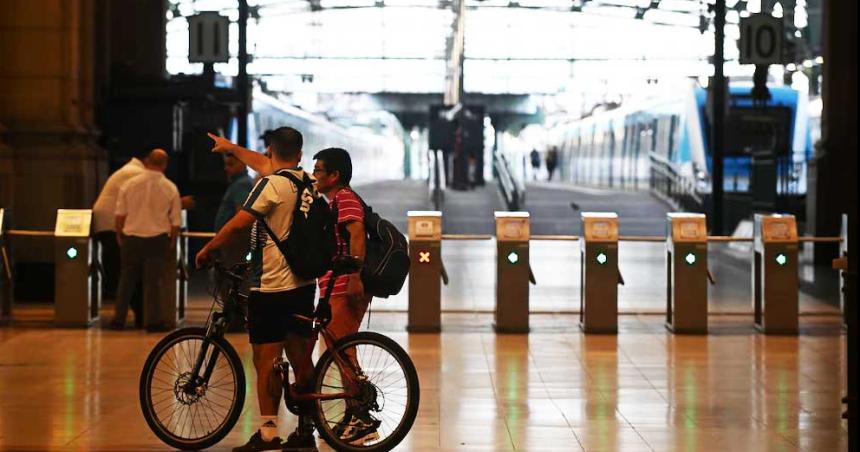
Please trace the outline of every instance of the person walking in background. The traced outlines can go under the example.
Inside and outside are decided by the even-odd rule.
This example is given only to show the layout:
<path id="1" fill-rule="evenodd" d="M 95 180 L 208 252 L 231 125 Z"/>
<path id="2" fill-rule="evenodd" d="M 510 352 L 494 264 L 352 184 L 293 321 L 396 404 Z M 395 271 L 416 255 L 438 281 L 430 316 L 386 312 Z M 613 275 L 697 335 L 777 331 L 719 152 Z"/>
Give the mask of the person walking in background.
<path id="1" fill-rule="evenodd" d="M 532 169 L 532 176 L 533 180 L 537 180 L 537 176 L 540 166 L 541 161 L 540 160 L 540 154 L 534 147 L 530 153 L 530 161 Z"/>
<path id="2" fill-rule="evenodd" d="M 123 166 L 109 176 L 93 206 L 94 239 L 99 243 L 102 253 L 101 261 L 103 270 L 102 287 L 104 298 L 115 299 L 120 275 L 120 251 L 115 232 L 116 203 L 120 189 L 127 181 L 144 172 L 145 168 L 142 160 L 148 155 L 150 148 L 145 151 L 138 152 Z M 140 284 L 138 279 L 137 287 L 130 301 L 130 307 L 133 312 L 136 327 L 142 327 L 142 300 Z"/>
<path id="3" fill-rule="evenodd" d="M 554 146 L 548 150 L 546 155 L 545 162 L 548 174 L 548 181 L 551 181 L 558 162 L 558 149 Z"/>
<path id="4" fill-rule="evenodd" d="M 181 202 L 177 186 L 165 177 L 168 160 L 168 154 L 162 149 L 153 149 L 144 161 L 145 170 L 124 184 L 120 190 L 117 198 L 115 228 L 117 241 L 120 245 L 122 265 L 114 317 L 110 327 L 121 330 L 125 324 L 129 304 L 137 278 L 143 273 L 144 319 L 150 331 L 164 330 L 168 325 L 164 324 L 160 316 L 160 305 L 163 294 L 163 280 L 164 268 L 170 264 L 170 249 L 175 248 L 181 222 Z"/>

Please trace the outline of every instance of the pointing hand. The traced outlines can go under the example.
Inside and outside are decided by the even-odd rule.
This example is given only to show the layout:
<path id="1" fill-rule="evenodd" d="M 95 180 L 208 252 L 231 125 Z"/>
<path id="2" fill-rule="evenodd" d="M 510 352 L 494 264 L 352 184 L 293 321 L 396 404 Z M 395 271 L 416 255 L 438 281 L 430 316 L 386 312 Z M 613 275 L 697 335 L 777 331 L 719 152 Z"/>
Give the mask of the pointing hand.
<path id="1" fill-rule="evenodd" d="M 233 146 L 236 146 L 232 142 L 225 138 L 211 133 L 206 133 L 214 142 L 211 152 L 222 153 L 230 152 Z"/>

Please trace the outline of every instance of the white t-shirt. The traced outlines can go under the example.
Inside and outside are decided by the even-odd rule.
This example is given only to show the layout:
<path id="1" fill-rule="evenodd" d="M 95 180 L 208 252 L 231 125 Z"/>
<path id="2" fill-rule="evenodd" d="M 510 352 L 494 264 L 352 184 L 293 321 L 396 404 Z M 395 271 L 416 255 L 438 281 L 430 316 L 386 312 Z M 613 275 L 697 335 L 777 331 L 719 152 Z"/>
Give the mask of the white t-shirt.
<path id="1" fill-rule="evenodd" d="M 115 216 L 117 197 L 121 187 L 129 180 L 135 176 L 143 172 L 145 168 L 141 160 L 133 157 L 129 162 L 112 174 L 108 178 L 93 207 L 94 232 L 113 231 L 115 227 Z"/>
<path id="2" fill-rule="evenodd" d="M 287 177 L 274 174 L 260 179 L 255 185 L 243 206 L 244 209 L 259 219 L 265 221 L 268 226 L 278 237 L 278 241 L 285 241 L 289 235 L 297 199 L 297 186 Z M 294 274 L 284 256 L 272 240 L 267 238 L 262 251 L 262 270 L 259 287 L 250 289 L 262 292 L 283 292 L 315 283 L 314 280 L 304 279 Z M 310 194 L 307 189 L 303 195 L 303 210 L 309 209 L 310 201 L 309 197 L 318 196 L 315 192 Z M 306 173 L 300 169 L 281 169 L 275 173 L 282 173 L 287 170 L 301 179 Z"/>
<path id="3" fill-rule="evenodd" d="M 153 237 L 170 232 L 171 228 L 181 226 L 181 203 L 177 187 L 160 172 L 146 169 L 140 174 L 127 181 L 121 188 L 117 199 L 116 216 L 126 215 L 123 231 L 124 236 Z"/>

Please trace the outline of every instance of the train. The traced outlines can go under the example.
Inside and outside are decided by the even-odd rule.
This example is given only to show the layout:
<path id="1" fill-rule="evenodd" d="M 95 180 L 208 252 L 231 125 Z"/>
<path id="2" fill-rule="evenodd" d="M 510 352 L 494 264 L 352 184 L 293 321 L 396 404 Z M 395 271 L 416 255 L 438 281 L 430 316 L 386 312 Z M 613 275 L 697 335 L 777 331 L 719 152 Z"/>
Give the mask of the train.
<path id="1" fill-rule="evenodd" d="M 350 153 L 354 167 L 352 185 L 360 185 L 385 180 L 396 180 L 404 178 L 404 164 L 406 152 L 403 129 L 398 120 L 391 113 L 379 111 L 361 114 L 336 122 L 320 115 L 313 114 L 289 104 L 259 90 L 253 93 L 253 111 L 249 114 L 248 131 L 248 142 L 257 150 L 265 149 L 261 137 L 264 131 L 284 126 L 290 126 L 301 132 L 304 140 L 302 166 L 306 168 L 313 168 L 313 155 L 319 150 L 330 147 L 342 147 Z M 234 120 L 227 135 L 235 141 L 237 134 Z"/>
<path id="2" fill-rule="evenodd" d="M 580 119 L 559 121 L 548 128 L 547 146 L 558 149 L 558 171 L 562 181 L 581 185 L 625 189 L 647 189 L 677 209 L 709 213 L 711 202 L 712 151 L 710 145 L 710 127 L 708 97 L 705 89 L 692 83 L 676 95 L 599 112 Z M 771 209 L 804 217 L 806 188 L 807 164 L 813 155 L 807 95 L 789 87 L 769 87 L 770 99 L 765 102 L 753 101 L 750 86 L 738 83 L 729 86 L 724 163 L 724 187 L 726 210 L 734 214 L 726 220 L 729 228 L 752 213 L 752 201 L 762 196 L 751 182 L 763 163 L 772 162 L 767 180 L 776 185 L 773 191 L 770 184 L 761 191 L 773 198 Z"/>

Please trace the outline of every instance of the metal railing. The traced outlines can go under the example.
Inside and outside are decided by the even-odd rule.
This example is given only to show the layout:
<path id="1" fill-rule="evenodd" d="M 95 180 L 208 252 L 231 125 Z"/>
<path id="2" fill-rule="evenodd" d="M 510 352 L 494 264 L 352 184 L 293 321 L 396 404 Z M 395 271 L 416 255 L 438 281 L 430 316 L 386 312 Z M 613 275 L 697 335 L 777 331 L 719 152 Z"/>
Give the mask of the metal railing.
<path id="1" fill-rule="evenodd" d="M 444 153 L 439 150 L 428 150 L 428 156 L 429 164 L 428 189 L 430 198 L 435 210 L 440 210 L 444 202 L 444 190 L 446 186 L 446 178 L 444 160 Z"/>
<path id="2" fill-rule="evenodd" d="M 652 194 L 664 200 L 677 209 L 688 211 L 700 211 L 704 205 L 704 201 L 696 189 L 696 182 L 688 177 L 682 176 L 673 162 L 658 154 L 650 151 L 650 185 Z"/>
<path id="3" fill-rule="evenodd" d="M 496 169 L 498 183 L 504 199 L 507 206 L 508 210 L 514 211 L 519 210 L 524 202 L 525 192 L 525 187 L 515 179 L 511 173 L 509 163 L 502 153 L 497 152 L 493 152 L 493 162 Z"/>

